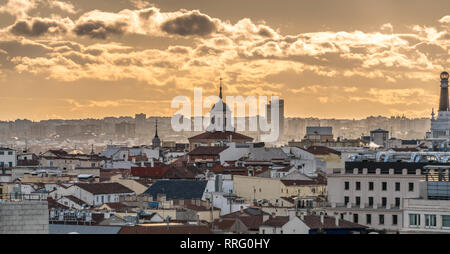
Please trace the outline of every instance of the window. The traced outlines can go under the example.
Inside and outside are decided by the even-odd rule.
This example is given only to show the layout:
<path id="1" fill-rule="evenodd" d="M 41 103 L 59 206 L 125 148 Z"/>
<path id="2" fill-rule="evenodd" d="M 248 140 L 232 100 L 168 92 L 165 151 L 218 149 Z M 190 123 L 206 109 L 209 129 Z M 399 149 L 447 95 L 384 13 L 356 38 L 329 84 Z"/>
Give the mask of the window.
<path id="1" fill-rule="evenodd" d="M 401 198 L 397 197 L 395 199 L 395 207 L 400 207 L 400 199 Z"/>
<path id="2" fill-rule="evenodd" d="M 346 181 L 345 184 L 345 188 L 343 189 L 348 190 L 349 190 L 349 182 Z"/>
<path id="3" fill-rule="evenodd" d="M 387 205 L 387 198 L 386 197 L 382 197 L 382 207 L 386 207 Z"/>
<path id="4" fill-rule="evenodd" d="M 374 201 L 373 197 L 370 197 L 368 198 L 369 206 L 373 206 L 373 199 Z"/>
<path id="5" fill-rule="evenodd" d="M 397 225 L 398 223 L 398 216 L 396 215 L 392 215 L 392 225 Z"/>
<path id="6" fill-rule="evenodd" d="M 349 202 L 349 198 L 350 197 L 346 196 L 345 195 L 344 200 L 345 205 L 347 205 Z"/>
<path id="7" fill-rule="evenodd" d="M 442 227 L 445 227 L 450 228 L 450 215 L 442 215 Z"/>
<path id="8" fill-rule="evenodd" d="M 410 192 L 414 191 L 414 183 L 410 183 L 408 184 L 409 188 L 408 188 Z"/>
<path id="9" fill-rule="evenodd" d="M 358 223 L 358 214 L 353 214 L 353 221 L 354 223 Z"/>
<path id="10" fill-rule="evenodd" d="M 371 223 L 371 214 L 366 214 L 366 224 L 370 225 Z"/>
<path id="11" fill-rule="evenodd" d="M 420 214 L 409 214 L 409 221 L 410 221 L 409 223 L 410 227 L 416 227 L 420 226 Z"/>
<path id="12" fill-rule="evenodd" d="M 400 182 L 396 182 L 395 185 L 395 191 L 400 191 Z"/>
<path id="13" fill-rule="evenodd" d="M 384 216 L 385 215 L 381 214 L 379 216 L 379 223 L 380 225 L 384 225 Z"/>
<path id="14" fill-rule="evenodd" d="M 434 215 L 426 214 L 425 217 L 425 226 L 428 227 L 436 227 L 436 215 Z"/>
<path id="15" fill-rule="evenodd" d="M 356 190 L 360 190 L 361 188 L 361 183 L 360 182 L 356 182 L 355 190 L 356 188 Z"/>
<path id="16" fill-rule="evenodd" d="M 382 182 L 382 191 L 386 191 L 387 189 L 387 182 Z"/>
<path id="17" fill-rule="evenodd" d="M 374 189 L 374 183 L 373 182 L 369 182 L 369 191 L 375 190 Z"/>
<path id="18" fill-rule="evenodd" d="M 359 206 L 360 204 L 360 198 L 361 197 L 357 196 L 355 202 L 356 200 L 356 205 Z"/>
<path id="19" fill-rule="evenodd" d="M 341 213 L 340 216 L 341 220 L 344 220 L 344 213 Z M 450 217 L 450 216 L 449 215 L 449 217 Z"/>

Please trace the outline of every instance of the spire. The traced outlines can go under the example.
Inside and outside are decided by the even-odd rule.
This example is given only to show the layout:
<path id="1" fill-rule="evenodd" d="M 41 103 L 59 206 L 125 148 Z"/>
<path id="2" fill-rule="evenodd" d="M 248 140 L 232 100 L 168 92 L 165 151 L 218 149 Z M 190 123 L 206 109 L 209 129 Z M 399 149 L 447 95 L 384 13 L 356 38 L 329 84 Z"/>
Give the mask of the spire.
<path id="1" fill-rule="evenodd" d="M 220 92 L 219 97 L 222 101 L 222 79 L 220 76 Z"/>
<path id="2" fill-rule="evenodd" d="M 156 124 L 155 129 L 156 129 L 155 133 L 155 137 L 158 137 L 158 122 L 156 118 Z"/>
<path id="3" fill-rule="evenodd" d="M 432 108 L 432 114 L 431 112 L 432 120 L 434 120 L 435 113 L 434 112 L 434 108 Z"/>

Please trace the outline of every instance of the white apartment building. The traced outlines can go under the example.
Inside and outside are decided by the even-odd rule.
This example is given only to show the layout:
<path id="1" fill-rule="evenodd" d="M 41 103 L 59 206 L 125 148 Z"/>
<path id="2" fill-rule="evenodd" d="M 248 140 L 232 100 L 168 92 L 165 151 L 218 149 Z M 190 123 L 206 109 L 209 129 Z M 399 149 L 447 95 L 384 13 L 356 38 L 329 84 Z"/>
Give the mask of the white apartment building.
<path id="1" fill-rule="evenodd" d="M 0 148 L 0 168 L 4 166 L 5 168 L 9 168 L 16 167 L 17 163 L 17 151 L 9 148 Z"/>
<path id="2" fill-rule="evenodd" d="M 450 200 L 440 200 L 418 199 L 404 199 L 403 218 L 403 224 L 402 233 L 450 233 Z"/>
<path id="3" fill-rule="evenodd" d="M 420 183 L 424 181 L 424 177 L 422 174 L 423 163 L 389 162 L 383 162 L 367 161 L 365 162 L 347 162 L 345 169 L 331 169 L 327 172 L 328 196 L 329 207 L 327 209 L 328 215 L 339 215 L 342 219 L 364 225 L 374 229 L 398 232 L 403 228 L 403 212 L 402 207 L 405 199 L 420 198 L 421 189 Z"/>
<path id="4" fill-rule="evenodd" d="M 423 184 L 421 197 L 416 199 L 405 199 L 403 206 L 403 226 L 402 233 L 450 233 L 450 187 L 449 168 L 438 166 L 428 172 L 426 176 L 426 180 Z"/>

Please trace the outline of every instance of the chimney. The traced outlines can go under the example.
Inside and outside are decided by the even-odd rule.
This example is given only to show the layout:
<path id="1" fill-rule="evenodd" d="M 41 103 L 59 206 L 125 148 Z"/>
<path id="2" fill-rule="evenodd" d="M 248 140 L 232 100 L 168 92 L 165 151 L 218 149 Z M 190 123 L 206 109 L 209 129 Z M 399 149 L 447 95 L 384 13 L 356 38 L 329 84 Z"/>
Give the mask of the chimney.
<path id="1" fill-rule="evenodd" d="M 150 162 L 151 164 L 152 169 L 154 166 L 154 160 L 152 159 Z"/>
<path id="2" fill-rule="evenodd" d="M 144 161 L 141 161 L 140 165 L 141 167 L 145 167 Z"/>
<path id="3" fill-rule="evenodd" d="M 321 212 L 320 219 L 322 226 L 324 223 L 324 216 Z"/>
<path id="4" fill-rule="evenodd" d="M 105 212 L 104 215 L 104 219 L 109 219 L 110 217 L 110 213 L 109 212 Z"/>
<path id="5" fill-rule="evenodd" d="M 335 217 L 335 224 L 338 228 L 339 224 L 339 217 L 337 214 Z"/>
<path id="6" fill-rule="evenodd" d="M 300 218 L 303 222 L 304 218 L 304 213 L 302 212 L 300 212 Z"/>
<path id="7" fill-rule="evenodd" d="M 134 157 L 133 156 L 132 161 L 133 164 L 136 163 L 136 158 Z"/>
<path id="8" fill-rule="evenodd" d="M 241 214 L 244 213 L 244 210 L 243 206 L 241 206 L 240 211 Z"/>

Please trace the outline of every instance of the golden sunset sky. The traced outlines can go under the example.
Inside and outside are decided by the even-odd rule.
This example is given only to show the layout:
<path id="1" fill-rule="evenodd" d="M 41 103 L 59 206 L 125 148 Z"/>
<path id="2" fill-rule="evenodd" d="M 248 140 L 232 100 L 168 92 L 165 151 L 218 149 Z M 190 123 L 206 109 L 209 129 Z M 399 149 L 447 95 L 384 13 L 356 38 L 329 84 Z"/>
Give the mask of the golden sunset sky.
<path id="1" fill-rule="evenodd" d="M 450 68 L 450 5 L 448 0 L 423 1 L 419 0 L 314 0 L 277 0 L 151 0 L 0 0 L 0 120 L 13 120 L 20 118 L 39 120 L 52 118 L 71 119 L 129 115 L 142 112 L 148 115 L 170 115 L 177 110 L 169 108 L 172 98 L 181 95 L 192 97 L 194 87 L 203 88 L 204 95 L 217 95 L 219 76 L 224 79 L 224 95 L 277 95 L 285 99 L 286 117 L 361 118 L 372 115 L 405 115 L 409 117 L 429 117 L 432 108 L 437 108 L 439 92 L 439 73 Z"/>

